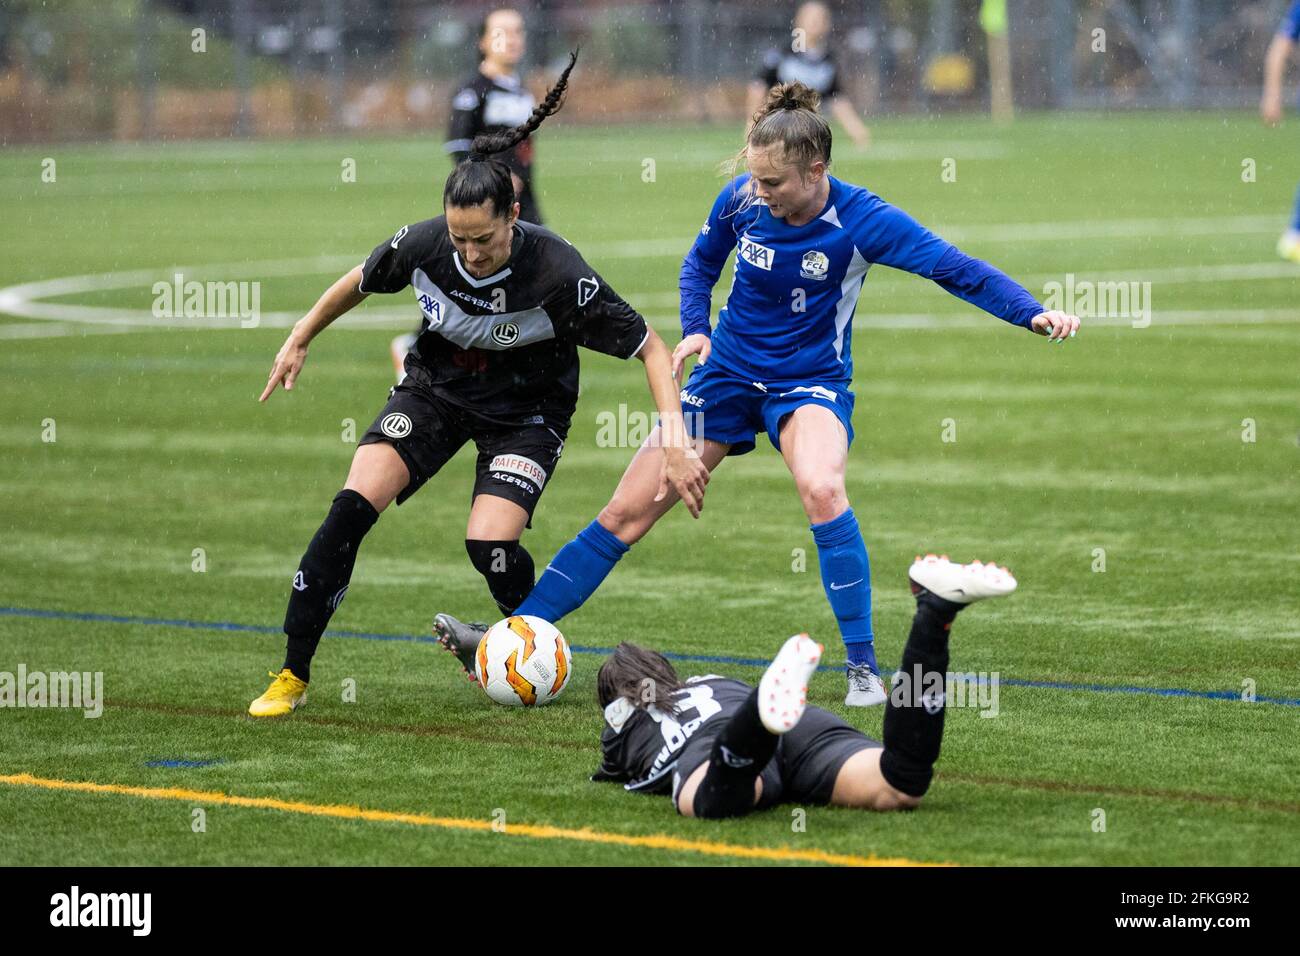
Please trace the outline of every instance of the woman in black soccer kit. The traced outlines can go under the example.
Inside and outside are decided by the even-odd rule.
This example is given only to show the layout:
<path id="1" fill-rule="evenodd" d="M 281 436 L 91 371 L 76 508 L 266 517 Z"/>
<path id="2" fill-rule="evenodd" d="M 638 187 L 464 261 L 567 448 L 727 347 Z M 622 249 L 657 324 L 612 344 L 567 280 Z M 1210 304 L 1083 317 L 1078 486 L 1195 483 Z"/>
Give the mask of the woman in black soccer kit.
<path id="1" fill-rule="evenodd" d="M 839 68 L 827 46 L 831 27 L 831 12 L 824 3 L 811 0 L 798 8 L 793 21 L 792 40 L 789 49 L 773 48 L 767 51 L 755 78 L 750 84 L 747 96 L 747 115 L 751 119 L 760 110 L 771 88 L 782 83 L 800 82 L 819 94 L 822 102 L 828 104 L 832 115 L 839 121 L 856 145 L 864 148 L 870 145 L 870 133 L 841 85 Z"/>
<path id="2" fill-rule="evenodd" d="M 602 666 L 597 676 L 597 697 L 606 717 L 601 739 L 603 761 L 592 780 L 620 782 L 630 791 L 671 794 L 679 814 L 705 818 L 736 817 L 783 802 L 846 806 L 883 811 L 915 808 L 930 786 L 943 732 L 950 631 L 956 615 L 973 601 L 1009 595 L 1018 583 L 1005 567 L 977 562 L 961 565 L 931 554 L 912 563 L 908 578 L 918 604 L 884 716 L 882 745 L 827 710 L 806 706 L 807 682 L 818 666 L 822 648 L 803 634 L 789 638 L 756 687 L 734 679 L 712 675 L 681 680 L 670 662 L 660 654 L 623 642 Z"/>
<path id="3" fill-rule="evenodd" d="M 468 157 L 473 141 L 479 135 L 501 133 L 527 122 L 535 106 L 534 98 L 516 73 L 525 53 L 525 24 L 519 12 L 508 8 L 490 10 L 481 23 L 478 41 L 480 63 L 477 69 L 458 86 L 452 98 L 445 150 L 456 166 Z M 534 141 L 530 136 L 500 154 L 499 159 L 510 171 L 521 220 L 539 225 L 545 224 L 533 190 Z M 415 343 L 418 332 L 399 335 L 392 340 L 390 350 L 398 382 L 403 378 L 405 358 Z"/>
<path id="4" fill-rule="evenodd" d="M 517 71 L 525 52 L 525 26 L 522 16 L 513 9 L 504 8 L 490 11 L 482 22 L 478 44 L 481 59 L 477 70 L 463 81 L 452 98 L 447 140 L 443 146 L 456 164 L 468 157 L 473 139 L 478 135 L 498 133 L 526 122 L 535 105 L 532 95 L 524 85 Z M 533 177 L 534 141 L 525 139 L 503 153 L 500 159 L 510 170 L 520 208 L 520 219 L 540 225 L 544 224 L 532 187 Z"/>
<path id="5" fill-rule="evenodd" d="M 251 716 L 282 716 L 303 702 L 313 654 L 329 620 L 345 595 L 360 541 L 392 500 L 401 504 L 471 439 L 479 452 L 465 545 L 503 614 L 511 611 L 534 586 L 534 564 L 518 540 L 559 460 L 578 393 L 578 346 L 644 362 L 654 402 L 671 433 L 664 443 L 664 482 L 698 508 L 708 475 L 686 441 L 669 349 L 641 316 L 617 295 L 566 240 L 537 225 L 521 222 L 508 167 L 490 157 L 513 148 L 559 108 L 573 60 L 526 124 L 474 140 L 469 158 L 448 177 L 443 194 L 444 216 L 401 228 L 329 289 L 294 329 L 278 354 L 261 401 L 281 385 L 291 390 L 305 360 L 308 343 L 329 324 L 373 293 L 393 293 L 411 288 L 422 315 L 421 333 L 406 363 L 407 375 L 360 441 L 346 482 L 309 546 L 294 577 L 285 619 L 287 658 L 268 691 L 249 706 Z"/>

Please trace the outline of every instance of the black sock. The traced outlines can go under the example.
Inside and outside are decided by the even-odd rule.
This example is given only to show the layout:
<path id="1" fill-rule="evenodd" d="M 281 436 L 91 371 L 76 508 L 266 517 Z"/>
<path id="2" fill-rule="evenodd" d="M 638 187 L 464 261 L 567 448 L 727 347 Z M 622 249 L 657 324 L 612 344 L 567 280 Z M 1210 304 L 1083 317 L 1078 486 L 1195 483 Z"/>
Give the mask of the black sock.
<path id="1" fill-rule="evenodd" d="M 472 564 L 486 580 L 493 598 L 504 615 L 510 615 L 520 606 L 533 588 L 535 583 L 535 566 L 530 554 L 517 540 L 482 540 L 468 539 L 464 542 Z"/>
<path id="2" fill-rule="evenodd" d="M 307 548 L 294 579 L 284 624 L 287 641 L 286 659 L 283 666 L 303 681 L 310 681 L 310 662 L 330 618 L 345 596 L 360 542 L 378 518 L 378 512 L 362 495 L 352 490 L 343 490 L 334 498 L 329 512 Z"/>
<path id="3" fill-rule="evenodd" d="M 920 797 L 927 791 L 933 775 L 933 766 L 939 755 L 944 723 L 944 699 L 949 658 L 949 632 L 956 615 L 964 606 L 925 592 L 919 595 L 911 629 L 886 707 L 883 732 L 885 748 L 881 758 L 881 773 L 891 786 L 911 796 Z"/>
<path id="4" fill-rule="evenodd" d="M 759 716 L 757 687 L 726 724 L 713 745 L 707 770 L 694 796 L 694 815 L 703 818 L 719 818 L 743 815 L 753 810 L 755 803 L 755 781 L 774 755 L 780 738 L 764 728 Z"/>

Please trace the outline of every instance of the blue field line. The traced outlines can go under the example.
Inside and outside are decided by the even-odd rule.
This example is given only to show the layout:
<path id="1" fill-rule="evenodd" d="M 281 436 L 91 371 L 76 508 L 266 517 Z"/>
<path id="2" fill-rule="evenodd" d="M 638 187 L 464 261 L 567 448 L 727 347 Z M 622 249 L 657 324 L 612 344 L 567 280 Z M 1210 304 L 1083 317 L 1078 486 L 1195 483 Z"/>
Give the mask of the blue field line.
<path id="1" fill-rule="evenodd" d="M 6 616 L 86 622 L 132 624 L 260 634 L 281 634 L 281 628 L 273 626 L 122 615 L 88 612 L 73 612 L 31 608 L 0 607 L 0 616 Z M 1151 695 L 1245 702 L 1238 691 L 1202 691 L 1180 688 L 1167 688 L 999 678 L 999 684 L 1009 686 L 1059 690 Z M 665 653 L 666 657 L 679 661 L 757 667 L 767 667 L 771 658 L 750 658 L 729 656 Z M 432 635 L 412 635 L 332 629 L 325 632 L 325 636 L 368 640 L 437 643 Z M 1295 707 L 1300 707 L 1300 698 L 1257 696 L 1253 702 Z M 613 652 L 613 648 L 570 644 L 575 653 L 607 655 Z M 842 672 L 842 665 L 822 665 L 817 670 L 825 672 Z M 893 674 L 891 669 L 882 668 L 883 675 Z"/>
<path id="2" fill-rule="evenodd" d="M 201 760 L 183 759 L 155 759 L 147 762 L 143 765 L 150 768 L 189 769 L 200 768 L 219 764 L 224 761 L 218 758 Z"/>

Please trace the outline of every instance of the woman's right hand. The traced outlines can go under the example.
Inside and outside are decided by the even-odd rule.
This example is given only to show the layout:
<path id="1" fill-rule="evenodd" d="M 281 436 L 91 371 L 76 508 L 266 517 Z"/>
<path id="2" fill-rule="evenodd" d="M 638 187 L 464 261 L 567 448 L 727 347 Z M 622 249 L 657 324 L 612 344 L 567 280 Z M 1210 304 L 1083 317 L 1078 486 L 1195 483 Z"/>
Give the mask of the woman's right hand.
<path id="1" fill-rule="evenodd" d="M 685 360 L 690 356 L 696 354 L 700 356 L 697 364 L 705 364 L 711 352 L 711 341 L 708 335 L 701 333 L 696 333 L 686 337 L 677 345 L 672 354 L 672 376 L 680 384 L 682 371 Z"/>
<path id="2" fill-rule="evenodd" d="M 1280 92 L 1266 91 L 1261 99 L 1260 112 L 1264 123 L 1269 126 L 1276 126 L 1282 121 L 1283 113 L 1282 98 Z"/>
<path id="3" fill-rule="evenodd" d="M 307 354 L 307 344 L 300 339 L 296 329 L 288 337 L 277 355 L 265 388 L 258 401 L 263 403 L 273 392 L 277 385 L 282 384 L 285 390 L 291 390 L 305 362 Z"/>

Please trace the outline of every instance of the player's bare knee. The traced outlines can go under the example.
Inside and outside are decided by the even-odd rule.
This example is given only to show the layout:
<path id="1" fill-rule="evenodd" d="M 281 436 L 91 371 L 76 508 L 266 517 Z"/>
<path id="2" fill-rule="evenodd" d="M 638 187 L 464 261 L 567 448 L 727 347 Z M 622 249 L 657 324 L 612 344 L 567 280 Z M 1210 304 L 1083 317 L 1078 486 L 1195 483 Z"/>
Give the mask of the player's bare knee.
<path id="1" fill-rule="evenodd" d="M 653 519 L 642 509 L 636 508 L 623 496 L 616 494 L 598 514 L 597 519 L 600 524 L 626 544 L 631 544 L 643 537 L 653 523 Z"/>
<path id="2" fill-rule="evenodd" d="M 801 489 L 801 495 L 806 512 L 810 520 L 817 524 L 832 520 L 847 508 L 847 495 L 842 482 L 819 478 L 811 481 Z"/>

